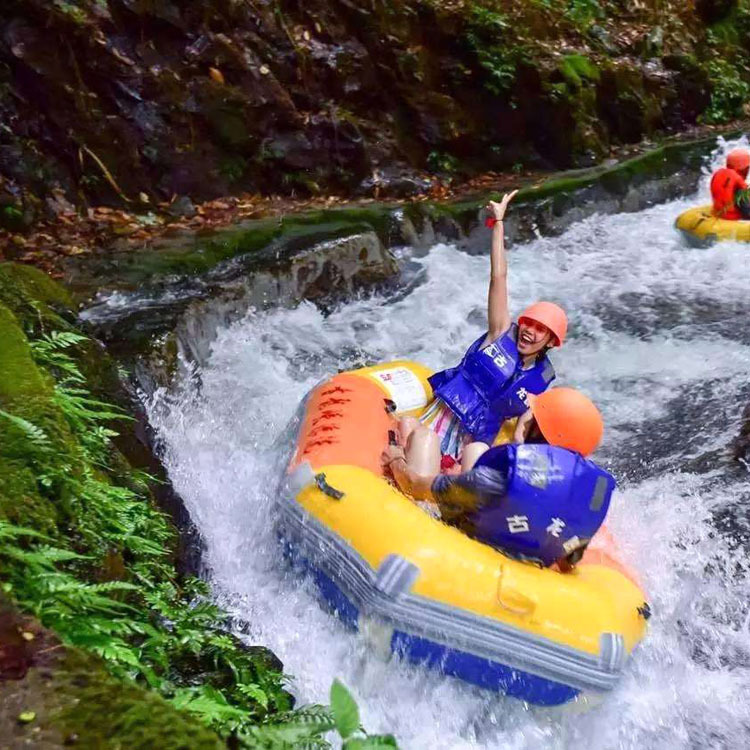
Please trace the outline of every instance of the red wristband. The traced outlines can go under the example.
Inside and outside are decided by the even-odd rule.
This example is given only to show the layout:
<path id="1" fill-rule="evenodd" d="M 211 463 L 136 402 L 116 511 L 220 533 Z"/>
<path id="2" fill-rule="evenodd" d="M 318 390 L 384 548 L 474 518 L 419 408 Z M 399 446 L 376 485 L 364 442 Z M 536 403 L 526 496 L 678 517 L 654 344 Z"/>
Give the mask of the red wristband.
<path id="1" fill-rule="evenodd" d="M 485 220 L 485 226 L 488 228 L 493 229 L 496 224 L 499 220 L 493 217 L 487 217 Z"/>

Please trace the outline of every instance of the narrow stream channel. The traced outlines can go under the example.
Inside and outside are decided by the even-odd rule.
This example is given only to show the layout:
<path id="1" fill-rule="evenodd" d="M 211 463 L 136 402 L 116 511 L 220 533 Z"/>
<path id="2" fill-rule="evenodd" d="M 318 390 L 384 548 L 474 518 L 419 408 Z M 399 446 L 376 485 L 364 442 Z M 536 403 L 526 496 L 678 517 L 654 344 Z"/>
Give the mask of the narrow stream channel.
<path id="1" fill-rule="evenodd" d="M 273 648 L 293 677 L 291 688 L 301 702 L 324 702 L 333 677 L 346 681 L 360 701 L 367 730 L 394 732 L 403 748 L 513 748 L 740 748 L 750 746 L 750 541 L 748 472 L 730 463 L 725 448 L 738 429 L 740 412 L 750 398 L 750 248 L 728 242 L 707 250 L 685 248 L 672 225 L 677 213 L 707 197 L 705 184 L 699 195 L 634 214 L 597 216 L 577 224 L 560 237 L 540 239 L 512 249 L 509 267 L 513 311 L 540 297 L 560 301 L 572 316 L 569 342 L 554 358 L 560 383 L 575 384 L 591 395 L 604 413 L 607 429 L 598 457 L 621 482 L 608 520 L 630 562 L 641 571 L 654 611 L 649 635 L 636 653 L 619 688 L 597 706 L 539 710 L 394 661 L 384 662 L 319 606 L 306 586 L 289 573 L 282 560 L 269 522 L 283 433 L 302 396 L 323 376 L 366 360 L 415 359 L 437 368 L 455 362 L 483 325 L 489 260 L 440 243 L 421 258 L 400 251 L 416 282 L 398 292 L 350 301 L 327 315 L 308 302 L 293 308 L 250 313 L 220 332 L 199 378 L 185 379 L 172 393 L 156 393 L 149 412 L 164 448 L 168 471 L 207 544 L 205 559 L 217 599 L 250 624 L 249 640 Z"/>

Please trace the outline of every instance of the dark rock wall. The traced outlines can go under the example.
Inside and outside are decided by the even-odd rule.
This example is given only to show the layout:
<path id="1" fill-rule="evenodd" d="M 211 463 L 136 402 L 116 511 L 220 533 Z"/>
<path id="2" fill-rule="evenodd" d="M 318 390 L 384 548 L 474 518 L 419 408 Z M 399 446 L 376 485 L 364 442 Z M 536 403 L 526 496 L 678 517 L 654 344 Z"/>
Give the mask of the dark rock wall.
<path id="1" fill-rule="evenodd" d="M 406 195 L 427 190 L 431 175 L 466 176 L 491 169 L 588 165 L 608 154 L 612 145 L 633 142 L 660 131 L 677 131 L 707 114 L 717 120 L 737 115 L 743 102 L 736 86 L 726 88 L 726 101 L 716 113 L 711 110 L 717 74 L 708 64 L 718 55 L 729 61 L 744 54 L 743 30 L 749 21 L 743 2 L 669 2 L 633 4 L 611 0 L 576 0 L 444 2 L 417 0 L 5 0 L 0 25 L 0 224 L 13 229 L 72 203 L 124 203 L 143 208 L 178 194 L 204 199 L 242 191 L 289 194 Z"/>

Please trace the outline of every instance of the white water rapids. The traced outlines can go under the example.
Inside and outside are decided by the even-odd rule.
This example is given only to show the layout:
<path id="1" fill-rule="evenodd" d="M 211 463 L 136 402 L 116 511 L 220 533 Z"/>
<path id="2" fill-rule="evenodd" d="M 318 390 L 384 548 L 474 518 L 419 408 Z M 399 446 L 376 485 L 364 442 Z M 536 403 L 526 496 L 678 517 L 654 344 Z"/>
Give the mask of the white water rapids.
<path id="1" fill-rule="evenodd" d="M 597 706 L 537 709 L 395 661 L 385 662 L 323 610 L 306 587 L 285 567 L 272 530 L 270 515 L 279 467 L 275 443 L 303 396 L 322 377 L 364 360 L 416 359 L 436 368 L 454 364 L 485 323 L 489 256 L 471 256 L 443 243 L 411 261 L 420 280 L 406 291 L 350 301 L 327 315 L 308 302 L 295 308 L 256 312 L 220 331 L 199 378 L 154 398 L 149 413 L 162 443 L 169 474 L 207 545 L 205 559 L 217 600 L 250 624 L 249 641 L 270 647 L 281 658 L 300 703 L 326 702 L 331 681 L 339 676 L 357 696 L 368 732 L 394 732 L 402 748 L 496 748 L 526 750 L 574 748 L 750 748 L 750 575 L 747 473 L 729 462 L 725 448 L 738 429 L 741 408 L 750 398 L 750 247 L 726 242 L 707 250 L 686 248 L 671 225 L 679 212 L 707 197 L 705 183 L 699 195 L 634 214 L 597 216 L 572 226 L 564 235 L 515 246 L 509 254 L 512 311 L 542 297 L 561 302 L 571 315 L 570 339 L 554 357 L 559 383 L 576 385 L 592 396 L 603 412 L 608 430 L 596 457 L 614 471 L 620 483 L 608 520 L 631 564 L 641 572 L 654 612 L 646 639 L 630 661 L 623 682 Z"/>

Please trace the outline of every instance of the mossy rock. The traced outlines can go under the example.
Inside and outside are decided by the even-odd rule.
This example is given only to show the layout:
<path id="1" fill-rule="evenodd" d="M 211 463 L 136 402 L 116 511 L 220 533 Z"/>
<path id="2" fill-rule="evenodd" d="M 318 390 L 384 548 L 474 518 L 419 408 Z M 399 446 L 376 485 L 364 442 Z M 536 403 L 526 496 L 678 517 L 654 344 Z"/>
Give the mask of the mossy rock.
<path id="1" fill-rule="evenodd" d="M 564 203 L 580 199 L 581 191 L 600 188 L 609 195 L 622 196 L 629 190 L 646 182 L 672 176 L 683 168 L 700 169 L 706 152 L 715 146 L 715 137 L 690 141 L 678 141 L 668 142 L 647 152 L 613 165 L 605 165 L 559 173 L 555 178 L 520 189 L 514 201 L 515 206 L 538 206 L 548 201 Z M 499 192 L 447 203 L 422 202 L 411 207 L 409 215 L 416 225 L 423 216 L 433 220 L 437 217 L 449 217 L 463 228 L 464 234 L 469 234 L 478 224 L 480 211 L 486 204 L 488 198 L 500 199 Z M 736 131 L 728 131 L 723 134 L 728 140 L 742 134 Z"/>
<path id="2" fill-rule="evenodd" d="M 0 305 L 5 305 L 12 313 L 25 334 L 34 336 L 55 331 L 78 331 L 75 322 L 75 301 L 73 295 L 63 286 L 38 269 L 31 266 L 14 263 L 0 263 Z M 121 390 L 115 363 L 107 357 L 99 343 L 93 340 L 87 340 L 70 352 L 78 364 L 93 392 L 97 397 L 112 401 L 121 406 L 128 405 Z M 0 326 L 4 319 L 7 326 L 7 318 L 0 317 Z"/>
<path id="3" fill-rule="evenodd" d="M 7 458 L 0 454 L 0 520 L 19 526 L 33 529 L 52 538 L 58 533 L 58 518 L 55 506 L 39 494 L 35 474 L 23 460 Z"/>
<path id="4" fill-rule="evenodd" d="M 11 309 L 21 322 L 25 331 L 29 332 L 53 328 L 57 330 L 67 330 L 71 328 L 72 312 L 74 301 L 70 293 L 62 286 L 54 281 L 46 274 L 40 270 L 31 266 L 14 263 L 0 263 L 0 303 Z"/>
<path id="5" fill-rule="evenodd" d="M 108 285 L 122 289 L 135 289 L 145 285 L 157 284 L 166 277 L 192 277 L 210 272 L 222 263 L 236 257 L 257 255 L 258 261 L 267 265 L 270 259 L 289 258 L 299 250 L 308 248 L 316 243 L 374 230 L 387 246 L 392 224 L 392 206 L 383 205 L 309 211 L 293 215 L 244 221 L 230 228 L 194 235 L 188 240 L 166 241 L 152 250 L 144 249 L 138 252 L 107 252 L 81 262 L 73 260 L 68 267 L 68 282 L 83 296 L 89 296 L 98 289 Z"/>
<path id="6" fill-rule="evenodd" d="M 55 750 L 72 747 L 82 750 L 218 750 L 227 746 L 217 735 L 190 715 L 179 711 L 162 698 L 132 683 L 112 677 L 98 657 L 62 646 L 55 636 L 30 617 L 19 614 L 6 600 L 0 598 L 0 634 L 3 640 L 5 657 L 2 663 L 3 690 L 0 699 L 0 735 L 3 747 L 17 748 L 31 746 L 40 750 Z"/>
<path id="7" fill-rule="evenodd" d="M 51 379 L 37 367 L 33 359 L 29 342 L 21 328 L 18 320 L 8 308 L 0 303 L 0 338 L 3 342 L 3 352 L 0 361 L 0 409 L 22 418 L 43 431 L 44 435 L 40 440 L 46 440 L 64 455 L 66 445 L 70 445 L 72 437 L 59 411 L 53 402 L 53 387 Z M 28 454 L 28 447 L 24 447 L 24 428 L 6 417 L 0 416 L 4 421 L 3 428 L 0 432 L 0 455 L 13 458 Z"/>

